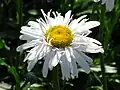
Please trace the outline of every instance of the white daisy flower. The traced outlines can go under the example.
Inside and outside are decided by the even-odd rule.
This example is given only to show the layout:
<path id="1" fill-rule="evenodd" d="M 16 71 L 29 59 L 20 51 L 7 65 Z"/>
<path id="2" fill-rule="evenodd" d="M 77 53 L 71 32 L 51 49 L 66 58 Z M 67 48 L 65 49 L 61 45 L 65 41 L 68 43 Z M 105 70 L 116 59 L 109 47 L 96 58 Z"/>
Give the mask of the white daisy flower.
<path id="1" fill-rule="evenodd" d="M 105 4 L 106 8 L 108 11 L 112 11 L 112 10 L 114 7 L 115 0 L 94 0 L 92 1 L 97 2 L 102 1 L 102 4 Z"/>
<path id="2" fill-rule="evenodd" d="M 24 35 L 19 36 L 21 40 L 25 40 L 28 42 L 18 47 L 17 46 L 17 51 L 22 51 L 26 49 L 29 49 L 28 53 L 24 61 L 28 60 L 28 68 L 27 66 L 28 71 L 31 71 L 34 66 L 37 62 L 37 61 L 42 59 L 43 57 L 44 59 L 44 63 L 42 72 L 44 77 L 47 77 L 48 71 L 48 69 L 51 70 L 57 65 L 60 64 L 61 68 L 62 75 L 63 79 L 64 79 L 68 80 L 71 76 L 72 74 L 74 77 L 78 77 L 78 74 L 77 65 L 81 67 L 86 73 L 89 73 L 90 72 L 90 68 L 88 64 L 88 63 L 92 61 L 92 59 L 84 54 L 84 52 L 93 53 L 99 53 L 99 52 L 103 53 L 104 51 L 102 47 L 100 42 L 96 40 L 89 37 L 87 37 L 91 32 L 89 29 L 93 28 L 100 25 L 101 24 L 97 21 L 88 21 L 88 19 L 85 19 L 86 15 L 84 15 L 78 18 L 79 19 L 73 19 L 72 21 L 71 11 L 69 11 L 65 14 L 64 18 L 61 14 L 62 13 L 54 12 L 49 11 L 46 15 L 43 10 L 41 10 L 44 17 L 44 19 L 40 18 L 41 19 L 37 19 L 37 22 L 33 21 L 29 21 L 27 26 L 22 26 L 21 29 L 23 30 L 19 31 Z M 55 16 L 53 17 L 50 16 L 51 13 Z"/>

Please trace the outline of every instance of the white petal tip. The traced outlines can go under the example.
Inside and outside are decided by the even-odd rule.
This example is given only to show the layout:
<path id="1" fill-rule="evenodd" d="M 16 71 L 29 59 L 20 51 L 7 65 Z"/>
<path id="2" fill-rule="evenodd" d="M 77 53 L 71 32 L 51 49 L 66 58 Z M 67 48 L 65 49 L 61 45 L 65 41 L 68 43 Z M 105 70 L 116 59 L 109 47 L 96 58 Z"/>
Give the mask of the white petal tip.
<path id="1" fill-rule="evenodd" d="M 85 72 L 88 74 L 91 72 L 89 71 Z"/>
<path id="2" fill-rule="evenodd" d="M 42 71 L 43 77 L 46 78 L 47 76 L 47 72 L 46 71 Z"/>
<path id="3" fill-rule="evenodd" d="M 21 39 L 25 36 L 22 35 L 20 35 L 19 39 Z"/>
<path id="4" fill-rule="evenodd" d="M 30 72 L 31 70 L 31 68 L 30 70 L 27 66 L 27 71 Z"/>
<path id="5" fill-rule="evenodd" d="M 21 52 L 23 50 L 21 46 L 18 46 L 16 49 L 17 52 Z"/>
<path id="6" fill-rule="evenodd" d="M 102 48 L 101 51 L 102 55 L 104 52 L 104 50 Z"/>
<path id="7" fill-rule="evenodd" d="M 83 68 L 83 72 L 85 72 L 87 74 L 91 73 L 90 72 L 90 67 L 88 70 L 84 70 Z"/>
<path id="8" fill-rule="evenodd" d="M 100 0 L 92 0 L 97 3 L 98 2 L 100 2 Z"/>
<path id="9" fill-rule="evenodd" d="M 98 21 L 94 21 L 96 26 L 99 26 L 100 24 L 100 22 Z"/>
<path id="10" fill-rule="evenodd" d="M 46 78 L 47 76 L 48 75 L 44 75 L 43 73 L 43 77 Z"/>
<path id="11" fill-rule="evenodd" d="M 70 10 L 68 12 L 70 15 L 72 11 Z"/>

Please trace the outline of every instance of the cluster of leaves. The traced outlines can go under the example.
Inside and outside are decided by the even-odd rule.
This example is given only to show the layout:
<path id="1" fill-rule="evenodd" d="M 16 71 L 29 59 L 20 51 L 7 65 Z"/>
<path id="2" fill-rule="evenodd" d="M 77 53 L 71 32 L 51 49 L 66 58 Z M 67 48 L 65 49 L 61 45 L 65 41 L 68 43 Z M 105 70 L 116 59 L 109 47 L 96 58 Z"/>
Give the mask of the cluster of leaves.
<path id="1" fill-rule="evenodd" d="M 27 53 L 17 53 L 16 51 L 16 47 L 24 42 L 19 40 L 20 30 L 21 26 L 26 24 L 29 20 L 34 20 L 37 18 L 42 17 L 42 15 L 39 9 L 43 9 L 46 13 L 47 12 L 51 9 L 54 11 L 58 11 L 62 13 L 63 15 L 70 9 L 71 9 L 73 14 L 74 14 L 74 18 L 76 18 L 84 14 L 88 15 L 88 17 L 92 20 L 96 20 L 101 22 L 101 26 L 91 30 L 94 32 L 90 35 L 90 36 L 95 38 L 99 40 L 103 43 L 103 45 L 105 52 L 104 57 L 105 65 L 106 69 L 108 86 L 109 90 L 117 90 L 117 88 L 120 84 L 120 80 L 119 76 L 120 72 L 119 66 L 120 68 L 120 61 L 119 63 L 120 55 L 119 57 L 120 44 L 118 40 L 118 38 L 120 38 L 119 30 L 120 26 L 120 1 L 116 0 L 116 3 L 114 9 L 110 12 L 106 11 L 104 7 L 104 6 L 99 3 L 95 3 L 91 0 L 38 0 L 31 0 L 33 1 L 25 0 L 0 0 L 0 72 L 2 72 L 2 74 L 0 74 L 0 81 L 3 81 L 11 85 L 10 90 L 28 90 L 28 88 L 32 90 L 52 90 L 52 82 L 50 72 L 48 78 L 44 79 L 41 74 L 42 66 L 38 65 L 37 64 L 33 71 L 28 73 L 26 69 L 27 63 L 23 63 L 24 55 Z M 75 79 L 71 79 L 70 81 L 64 82 L 65 81 L 60 82 L 62 87 L 62 90 L 80 90 L 78 89 L 85 90 L 87 87 L 87 90 L 102 90 L 101 73 L 100 66 L 100 55 L 98 54 L 92 54 L 90 55 L 94 60 L 92 66 L 91 64 L 92 70 L 91 68 L 92 72 L 88 75 L 83 72 L 79 72 L 79 78 Z M 115 68 L 114 70 L 110 72 L 111 68 L 109 70 L 107 66 Z"/>

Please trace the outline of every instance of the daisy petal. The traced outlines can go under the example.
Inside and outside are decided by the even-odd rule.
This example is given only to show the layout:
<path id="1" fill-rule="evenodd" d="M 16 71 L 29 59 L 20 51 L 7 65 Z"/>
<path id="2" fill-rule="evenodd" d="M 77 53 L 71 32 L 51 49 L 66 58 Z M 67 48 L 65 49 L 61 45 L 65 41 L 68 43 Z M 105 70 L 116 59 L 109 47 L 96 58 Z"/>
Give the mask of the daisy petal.
<path id="1" fill-rule="evenodd" d="M 96 21 L 88 21 L 87 23 L 86 21 L 84 28 L 87 27 L 89 29 L 96 27 L 100 25 L 100 22 Z"/>
<path id="2" fill-rule="evenodd" d="M 35 28 L 40 29 L 41 29 L 39 23 L 34 21 L 29 21 L 28 24 L 29 25 Z"/>
<path id="3" fill-rule="evenodd" d="M 84 58 L 84 60 L 88 62 L 92 62 L 92 59 L 83 53 L 82 52 L 78 52 L 81 54 L 82 58 Z"/>
<path id="4" fill-rule="evenodd" d="M 52 17 L 48 17 L 48 21 L 49 27 L 55 26 L 56 24 L 56 23 L 55 19 L 51 18 Z"/>
<path id="5" fill-rule="evenodd" d="M 58 56 L 56 53 L 52 60 L 51 64 L 54 68 L 58 63 L 59 61 Z"/>
<path id="6" fill-rule="evenodd" d="M 56 25 L 64 25 L 63 22 L 63 16 L 57 16 L 55 22 Z"/>
<path id="7" fill-rule="evenodd" d="M 102 4 L 106 3 L 107 0 L 102 0 Z"/>
<path id="8" fill-rule="evenodd" d="M 43 67 L 42 73 L 44 77 L 47 77 L 49 65 L 50 54 L 48 54 L 43 58 L 45 59 Z"/>
<path id="9" fill-rule="evenodd" d="M 114 6 L 114 1 L 116 0 L 107 0 L 106 3 L 106 8 L 108 11 L 112 11 L 112 10 Z"/>
<path id="10" fill-rule="evenodd" d="M 32 61 L 33 60 L 36 58 L 36 54 L 38 50 L 37 50 L 33 52 L 32 52 L 30 56 L 29 55 L 28 60 Z"/>
<path id="11" fill-rule="evenodd" d="M 53 69 L 53 65 L 51 64 L 54 56 L 55 56 L 55 51 L 51 50 L 49 54 L 50 54 L 49 63 L 49 69 L 52 70 Z"/>
<path id="12" fill-rule="evenodd" d="M 86 59 L 85 61 L 84 58 L 80 55 L 78 51 L 74 50 L 74 54 L 77 56 L 73 59 L 75 60 L 76 60 L 76 61 L 80 67 L 84 70 L 85 70 L 86 73 L 89 73 L 90 72 L 90 68 L 87 62 L 86 63 Z"/>
<path id="13" fill-rule="evenodd" d="M 64 81 L 64 77 L 67 81 L 70 77 L 70 68 L 69 63 L 66 59 L 66 56 L 65 55 L 61 57 L 61 64 L 60 62 L 62 73 L 63 79 Z"/>
<path id="14" fill-rule="evenodd" d="M 21 27 L 22 30 L 20 31 L 23 35 L 24 34 L 37 38 L 40 38 L 42 34 L 40 30 L 37 30 L 33 29 L 33 31 L 30 27 L 24 26 Z"/>
<path id="15" fill-rule="evenodd" d="M 102 45 L 99 41 L 89 37 L 84 38 L 86 39 L 86 42 L 89 42 L 87 41 L 92 42 L 96 44 L 101 45 Z"/>
<path id="16" fill-rule="evenodd" d="M 65 17 L 63 23 L 66 25 L 70 22 L 71 10 L 69 10 L 65 15 Z"/>
<path id="17" fill-rule="evenodd" d="M 30 71 L 31 71 L 37 62 L 38 61 L 36 57 L 34 60 L 28 61 L 28 65 L 27 70 Z"/>
<path id="18" fill-rule="evenodd" d="M 30 60 L 34 60 L 36 57 L 36 53 L 39 51 L 40 47 L 41 46 L 37 46 L 35 47 L 28 52 L 30 53 L 28 58 L 26 59 Z"/>
<path id="19" fill-rule="evenodd" d="M 63 81 L 65 78 L 65 73 L 66 73 L 64 69 L 64 65 L 62 61 L 60 64 L 61 68 L 62 76 Z"/>
<path id="20" fill-rule="evenodd" d="M 65 48 L 65 52 L 67 60 L 70 62 L 71 62 L 71 55 L 69 49 Z"/>
<path id="21" fill-rule="evenodd" d="M 22 51 L 29 48 L 34 47 L 36 45 L 41 44 L 37 41 L 39 40 L 33 40 L 31 41 L 26 43 L 20 46 L 18 46 L 16 50 L 18 51 Z"/>
<path id="22" fill-rule="evenodd" d="M 88 30 L 92 28 L 96 27 L 100 25 L 100 22 L 96 21 L 90 21 L 86 22 L 87 20 L 88 19 L 83 19 L 78 25 L 78 27 L 77 25 L 75 29 L 77 29 L 75 31 L 79 32 Z"/>
<path id="23" fill-rule="evenodd" d="M 71 72 L 74 77 L 76 76 L 77 78 L 78 76 L 77 66 L 75 60 L 71 60 L 73 61 L 70 63 L 72 63 L 72 67 Z"/>
<path id="24" fill-rule="evenodd" d="M 93 53 L 101 53 L 99 52 L 104 53 L 104 51 L 102 47 L 103 46 L 99 46 L 93 43 L 89 44 L 88 43 L 86 50 L 86 52 Z"/>
<path id="25" fill-rule="evenodd" d="M 84 15 L 82 16 L 77 19 L 72 20 L 70 24 L 69 25 L 70 28 L 73 29 L 75 29 L 72 27 L 75 27 L 81 20 L 87 16 L 88 15 Z"/>
<path id="26" fill-rule="evenodd" d="M 47 18 L 47 16 L 43 10 L 42 8 L 41 11 L 43 15 L 46 22 L 47 23 L 48 23 Z"/>
<path id="27" fill-rule="evenodd" d="M 23 34 L 25 35 L 20 35 L 19 39 L 23 40 L 27 40 L 27 41 L 36 39 L 38 39 L 29 35 L 27 35 Z"/>

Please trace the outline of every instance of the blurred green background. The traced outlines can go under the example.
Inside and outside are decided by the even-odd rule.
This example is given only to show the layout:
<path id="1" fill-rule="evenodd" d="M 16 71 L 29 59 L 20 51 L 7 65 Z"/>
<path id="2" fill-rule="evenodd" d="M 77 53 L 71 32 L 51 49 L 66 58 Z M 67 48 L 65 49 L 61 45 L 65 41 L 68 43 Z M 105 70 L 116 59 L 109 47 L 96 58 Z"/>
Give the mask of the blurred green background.
<path id="1" fill-rule="evenodd" d="M 103 90 L 102 87 L 103 87 L 102 80 L 102 75 L 104 75 L 106 79 L 108 88 L 108 90 L 120 90 L 120 39 L 119 41 L 120 35 L 120 1 L 118 0 L 115 1 L 115 5 L 112 11 L 106 11 L 105 6 L 100 3 L 101 2 L 96 3 L 91 0 L 0 0 L 0 90 L 53 90 L 52 87 L 52 79 L 51 72 L 49 72 L 48 78 L 44 79 L 41 73 L 42 66 L 38 64 L 44 62 L 38 62 L 38 63 L 31 72 L 27 72 L 26 68 L 27 64 L 27 63 L 23 62 L 24 56 L 27 54 L 24 52 L 20 53 L 16 52 L 16 47 L 24 43 L 26 41 L 23 41 L 19 40 L 20 31 L 22 25 L 26 25 L 28 21 L 32 20 L 36 20 L 38 18 L 43 17 L 41 12 L 40 9 L 43 9 L 46 13 L 51 10 L 60 12 L 63 16 L 68 10 L 72 10 L 73 18 L 77 18 L 81 16 L 82 15 L 86 14 L 90 20 L 96 20 L 101 22 L 100 26 L 90 30 L 93 32 L 89 35 L 89 36 L 98 40 L 102 42 L 105 52 L 102 56 L 104 60 L 100 60 L 102 55 L 98 54 L 88 54 L 92 59 L 93 57 L 93 63 L 89 65 L 91 65 L 91 73 L 87 74 L 80 70 L 79 75 L 79 77 L 74 79 L 70 79 L 69 81 L 62 81 L 62 79 L 60 83 L 61 87 L 61 90 Z M 102 70 L 101 72 L 101 67 L 103 64 L 103 70 L 105 66 L 105 72 L 104 74 Z"/>

